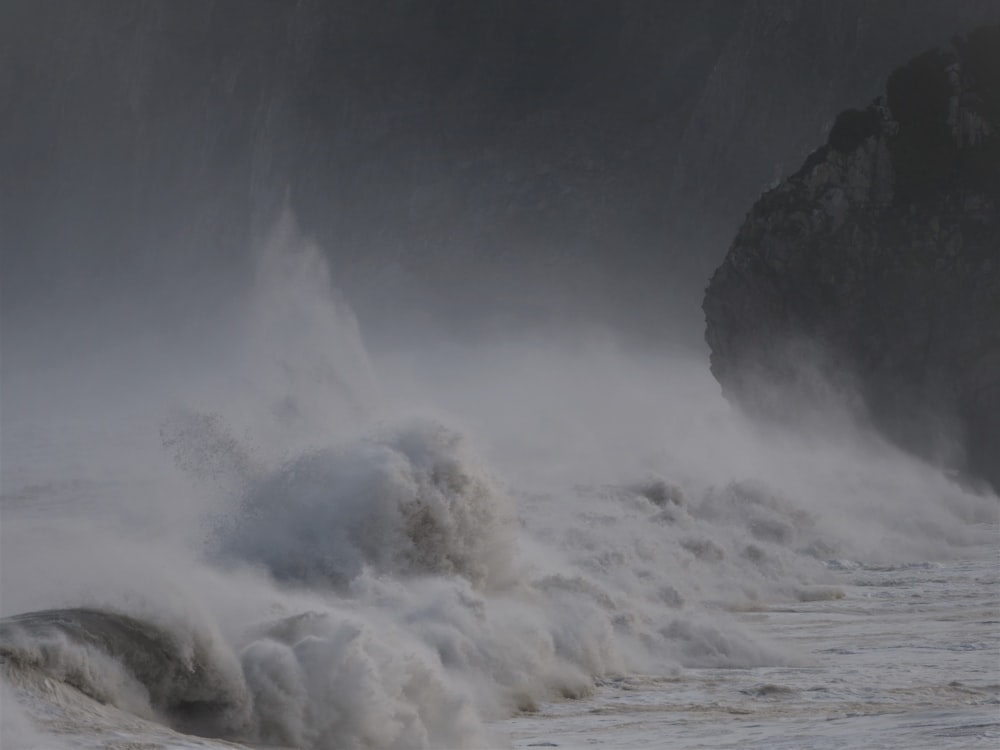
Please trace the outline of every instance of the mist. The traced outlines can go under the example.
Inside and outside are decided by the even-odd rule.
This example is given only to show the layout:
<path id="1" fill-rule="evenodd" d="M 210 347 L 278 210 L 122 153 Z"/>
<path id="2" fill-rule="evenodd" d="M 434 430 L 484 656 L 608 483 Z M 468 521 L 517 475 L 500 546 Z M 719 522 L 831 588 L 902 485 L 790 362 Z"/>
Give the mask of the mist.
<path id="1" fill-rule="evenodd" d="M 749 631 L 737 616 L 771 604 L 836 601 L 845 595 L 830 572 L 866 563 L 900 564 L 988 555 L 996 544 L 997 497 L 893 446 L 873 429 L 855 394 L 837 382 L 827 402 L 790 402 L 797 424 L 761 423 L 727 403 L 709 369 L 699 299 L 734 227 L 735 205 L 774 178 L 768 170 L 743 177 L 760 155 L 684 182 L 696 145 L 697 118 L 726 83 L 711 75 L 748 31 L 743 4 L 662 9 L 661 30 L 677 47 L 652 67 L 655 34 L 641 34 L 638 11 L 587 2 L 577 15 L 558 3 L 527 3 L 522 15 L 491 5 L 480 13 L 442 2 L 430 21 L 404 2 L 417 31 L 360 7 L 329 16 L 315 3 L 185 6 L 154 2 L 138 6 L 11 3 L 2 26 L 12 59 L 3 80 L 22 113 L 4 133 L 4 157 L 17 167 L 5 181 L 0 338 L 0 595 L 4 743 L 31 748 L 57 734 L 183 742 L 180 732 L 250 743 L 315 748 L 508 746 L 495 722 L 537 711 L 545 702 L 584 699 L 617 678 L 812 663 L 802 648 Z M 781 124 L 796 137 L 765 144 L 769 168 L 795 158 L 831 115 L 828 101 Z M 920 45 L 944 10 L 903 24 L 901 47 Z M 58 31 L 35 52 L 12 31 L 14 23 Z M 874 87 L 852 67 L 829 100 Z M 347 37 L 357 76 L 342 72 L 331 50 Z M 877 49 L 893 25 L 878 13 L 867 49 Z M 988 4 L 968 3 L 959 20 L 989 14 Z M 722 197 L 690 207 L 694 186 Z M 428 60 L 408 77 L 400 73 L 412 59 Z M 472 53 L 496 32 L 496 49 Z M 87 45 L 108 43 L 105 59 Z"/>
<path id="2" fill-rule="evenodd" d="M 472 343 L 418 338 L 405 347 L 372 346 L 336 289 L 324 256 L 286 213 L 251 253 L 257 266 L 234 317 L 204 323 L 199 335 L 209 344 L 194 358 L 163 348 L 140 364 L 110 352 L 81 368 L 17 382 L 13 409 L 5 405 L 2 615 L 81 606 L 136 616 L 191 646 L 198 683 L 152 683 L 132 698 L 131 679 L 74 644 L 18 658 L 70 676 L 87 663 L 83 692 L 139 717 L 161 716 L 177 729 L 303 746 L 456 746 L 502 742 L 483 724 L 558 698 L 588 696 L 597 677 L 704 667 L 807 663 L 801 653 L 745 634 L 728 616 L 764 601 L 836 599 L 823 562 L 830 559 L 899 561 L 962 556 L 993 543 L 997 499 L 959 487 L 936 469 L 902 453 L 841 412 L 811 419 L 798 434 L 755 425 L 726 405 L 698 352 L 635 353 L 605 331 L 584 327 L 500 335 Z M 214 707 L 208 726 L 190 718 L 196 700 Z"/>

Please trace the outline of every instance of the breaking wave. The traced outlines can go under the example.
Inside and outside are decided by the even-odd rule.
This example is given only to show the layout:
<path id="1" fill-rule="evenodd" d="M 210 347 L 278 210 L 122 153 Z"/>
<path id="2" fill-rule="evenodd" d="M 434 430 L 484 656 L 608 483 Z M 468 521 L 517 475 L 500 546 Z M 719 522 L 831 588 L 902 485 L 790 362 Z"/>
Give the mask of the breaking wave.
<path id="1" fill-rule="evenodd" d="M 479 589 L 498 587 L 509 577 L 513 514 L 504 492 L 472 456 L 462 436 L 432 423 L 417 425 L 381 439 L 375 439 L 339 449 L 312 452 L 295 459 L 255 485 L 242 501 L 241 510 L 222 531 L 218 540 L 223 554 L 264 565 L 276 579 L 302 584 L 346 586 L 368 566 L 377 574 L 400 576 L 459 575 Z"/>
<path id="2" fill-rule="evenodd" d="M 386 357 L 373 366 L 352 315 L 331 296 L 328 274 L 316 247 L 291 243 L 286 225 L 263 258 L 251 301 L 250 330 L 220 388 L 201 387 L 192 407 L 174 408 L 158 436 L 177 469 L 166 484 L 93 480 L 78 511 L 75 485 L 44 475 L 30 487 L 49 487 L 42 516 L 21 511 L 42 501 L 4 496 L 4 541 L 5 587 L 0 634 L 0 667 L 21 714 L 4 713 L 5 738 L 30 736 L 28 724 L 105 744 L 157 742 L 183 748 L 188 734 L 248 743 L 314 748 L 439 748 L 503 746 L 487 724 L 548 701 L 586 697 L 604 680 L 629 675 L 670 675 L 686 669 L 801 664 L 804 658 L 786 645 L 749 637 L 733 615 L 773 603 L 837 599 L 829 571 L 856 561 L 944 555 L 994 541 L 997 498 L 957 488 L 937 471 L 867 438 L 764 436 L 719 406 L 717 391 L 677 362 L 639 363 L 608 347 L 558 349 L 529 342 L 469 354 L 472 365 L 429 349 L 420 365 Z M 131 444 L 115 454 L 142 470 L 148 460 Z M 413 382 L 421 385 L 423 399 L 451 410 L 411 408 Z"/>
<path id="3" fill-rule="evenodd" d="M 15 684 L 23 683 L 35 672 L 62 683 L 95 700 L 151 720 L 163 719 L 182 731 L 217 736 L 241 731 L 249 720 L 249 697 L 240 675 L 239 664 L 207 634 L 165 630 L 153 624 L 118 612 L 80 608 L 32 612 L 0 620 L 0 659 Z"/>

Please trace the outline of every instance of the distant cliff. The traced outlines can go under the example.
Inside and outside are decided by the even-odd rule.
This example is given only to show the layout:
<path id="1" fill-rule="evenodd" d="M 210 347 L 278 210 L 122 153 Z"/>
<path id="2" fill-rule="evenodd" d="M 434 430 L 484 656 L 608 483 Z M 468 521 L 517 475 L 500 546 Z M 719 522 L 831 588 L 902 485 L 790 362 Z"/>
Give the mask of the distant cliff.
<path id="1" fill-rule="evenodd" d="M 703 302 L 712 370 L 730 399 L 753 411 L 784 415 L 791 390 L 815 400 L 820 394 L 805 361 L 842 386 L 849 381 L 875 422 L 902 445 L 985 478 L 1000 487 L 1000 26 L 987 26 L 953 39 L 951 49 L 926 51 L 890 75 L 885 93 L 866 109 L 840 113 L 825 145 L 813 153 L 796 173 L 762 196 L 751 209 L 722 264 L 712 277 Z M 958 440 L 965 452 L 948 456 L 939 436 Z"/>

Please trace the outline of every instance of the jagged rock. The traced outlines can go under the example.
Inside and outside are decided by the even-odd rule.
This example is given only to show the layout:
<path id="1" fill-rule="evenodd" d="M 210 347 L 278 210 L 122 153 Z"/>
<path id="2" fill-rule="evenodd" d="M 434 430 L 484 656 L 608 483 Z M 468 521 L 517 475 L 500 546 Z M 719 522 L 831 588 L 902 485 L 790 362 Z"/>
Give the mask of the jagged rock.
<path id="1" fill-rule="evenodd" d="M 754 412 L 788 417 L 794 390 L 815 401 L 826 387 L 859 393 L 865 410 L 888 435 L 910 449 L 1000 484 L 1000 26 L 987 26 L 954 39 L 952 49 L 925 52 L 891 74 L 885 94 L 863 111 L 851 110 L 839 115 L 826 143 L 808 158 L 800 170 L 763 195 L 752 207 L 723 262 L 712 277 L 703 302 L 712 370 L 729 399 Z M 956 441 L 965 451 L 950 451 L 942 436 Z M 817 365 L 826 377 L 813 378 Z"/>

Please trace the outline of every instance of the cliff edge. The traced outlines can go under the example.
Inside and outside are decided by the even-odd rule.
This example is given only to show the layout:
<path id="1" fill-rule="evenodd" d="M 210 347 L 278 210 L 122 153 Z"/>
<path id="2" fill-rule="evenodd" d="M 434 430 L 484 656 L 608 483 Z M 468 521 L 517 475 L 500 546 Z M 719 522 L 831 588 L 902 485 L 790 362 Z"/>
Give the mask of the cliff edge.
<path id="1" fill-rule="evenodd" d="M 839 114 L 825 144 L 808 157 L 800 170 L 763 195 L 751 209 L 723 261 L 710 280 L 703 303 L 712 371 L 729 399 L 750 411 L 788 419 L 803 402 L 794 393 L 814 401 L 831 387 L 859 395 L 861 406 L 886 435 L 910 450 L 1000 486 L 1000 25 L 982 27 L 952 40 L 951 48 L 926 51 L 889 75 L 885 93 L 865 109 Z"/>

